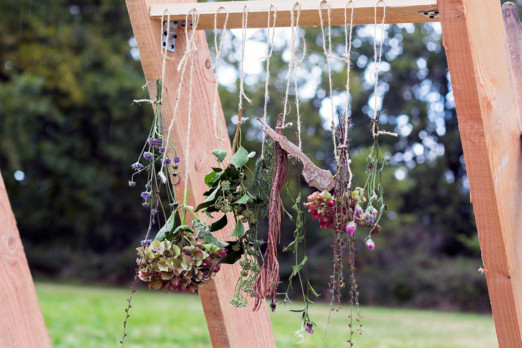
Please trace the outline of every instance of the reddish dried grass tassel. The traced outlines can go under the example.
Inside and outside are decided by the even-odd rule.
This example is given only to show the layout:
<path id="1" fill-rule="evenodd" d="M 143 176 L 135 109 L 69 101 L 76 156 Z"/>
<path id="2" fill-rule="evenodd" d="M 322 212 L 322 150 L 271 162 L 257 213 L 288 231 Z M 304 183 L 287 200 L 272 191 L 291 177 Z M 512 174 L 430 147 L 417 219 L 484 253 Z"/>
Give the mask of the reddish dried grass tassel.
<path id="1" fill-rule="evenodd" d="M 277 142 L 274 144 L 274 173 L 268 209 L 269 213 L 268 236 L 267 248 L 264 255 L 264 262 L 260 273 L 253 286 L 253 291 L 255 299 L 254 311 L 258 310 L 266 297 L 268 296 L 272 298 L 272 303 L 275 303 L 277 292 L 277 288 L 279 281 L 279 264 L 277 260 L 277 246 L 280 240 L 281 219 L 283 211 L 282 202 L 280 194 L 287 177 L 288 171 L 287 153 L 283 150 Z M 284 119 L 283 114 L 279 114 L 277 123 L 276 132 L 282 134 Z"/>

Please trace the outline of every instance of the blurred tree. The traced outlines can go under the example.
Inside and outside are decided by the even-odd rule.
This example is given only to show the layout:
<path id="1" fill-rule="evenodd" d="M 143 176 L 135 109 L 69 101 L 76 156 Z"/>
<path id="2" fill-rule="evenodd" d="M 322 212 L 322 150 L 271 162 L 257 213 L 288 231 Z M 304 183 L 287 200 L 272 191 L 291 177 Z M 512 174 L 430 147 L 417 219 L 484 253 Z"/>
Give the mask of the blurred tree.
<path id="1" fill-rule="evenodd" d="M 87 266 L 105 267 L 142 234 L 146 219 L 139 206 L 139 193 L 128 189 L 127 178 L 146 131 L 150 107 L 131 106 L 133 98 L 146 95 L 139 89 L 144 82 L 139 63 L 131 57 L 129 42 L 131 31 L 125 6 L 109 1 L 64 1 L 42 2 L 5 0 L 0 3 L 0 164 L 30 263 L 35 271 L 55 274 L 65 270 L 82 275 Z M 127 258 L 127 270 L 133 270 Z"/>

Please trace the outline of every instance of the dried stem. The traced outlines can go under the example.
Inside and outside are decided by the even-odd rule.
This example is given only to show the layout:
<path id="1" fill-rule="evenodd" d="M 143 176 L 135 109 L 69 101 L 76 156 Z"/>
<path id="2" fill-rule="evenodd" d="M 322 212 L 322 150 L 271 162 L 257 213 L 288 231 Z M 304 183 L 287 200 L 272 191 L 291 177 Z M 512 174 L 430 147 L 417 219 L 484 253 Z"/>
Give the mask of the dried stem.
<path id="1" fill-rule="evenodd" d="M 279 281 L 279 264 L 277 260 L 277 246 L 280 240 L 281 217 L 283 212 L 282 201 L 280 195 L 283 186 L 287 178 L 288 170 L 287 154 L 278 143 L 274 143 L 274 173 L 270 195 L 269 208 L 268 206 L 269 215 L 268 238 L 267 248 L 264 255 L 264 262 L 259 276 L 254 284 L 253 291 L 255 298 L 254 312 L 259 309 L 264 299 L 269 295 L 272 299 L 272 306 L 274 306 L 277 293 L 277 288 Z M 277 132 L 282 135 L 282 128 L 284 120 L 284 115 L 279 113 L 277 124 Z"/>

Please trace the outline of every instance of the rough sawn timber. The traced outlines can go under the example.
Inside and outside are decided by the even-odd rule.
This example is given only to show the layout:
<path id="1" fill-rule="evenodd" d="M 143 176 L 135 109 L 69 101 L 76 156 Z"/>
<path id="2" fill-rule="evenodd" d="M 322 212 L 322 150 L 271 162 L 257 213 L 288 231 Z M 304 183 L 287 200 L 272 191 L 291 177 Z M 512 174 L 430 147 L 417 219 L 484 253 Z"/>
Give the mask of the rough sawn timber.
<path id="1" fill-rule="evenodd" d="M 510 77 L 508 52 L 500 4 L 499 0 L 440 0 L 439 5 L 444 43 L 449 66 L 466 166 L 479 237 L 499 346 L 503 348 L 522 347 L 522 160 L 521 131 L 515 95 Z"/>
<path id="2" fill-rule="evenodd" d="M 223 265 L 216 278 L 203 286 L 199 291 L 213 347 L 276 347 L 267 308 L 264 304 L 258 312 L 252 312 L 252 307 L 242 308 L 235 308 L 229 305 L 233 295 L 235 285 L 240 273 L 240 265 Z M 196 202 L 201 202 L 206 188 L 204 177 L 216 162 L 211 152 L 218 147 L 218 142 L 214 134 L 212 111 L 215 81 L 212 68 L 211 59 L 203 31 L 197 31 L 193 88 L 193 98 L 189 174 L 189 205 L 196 206 Z M 149 0 L 126 0 L 128 11 L 140 54 L 142 66 L 151 96 L 155 96 L 154 81 L 161 78 L 163 56 L 160 51 L 161 23 L 149 17 Z M 185 33 L 179 29 L 173 60 L 167 60 L 162 107 L 165 129 L 169 125 L 175 105 L 180 77 L 177 67 L 185 50 Z M 187 71 L 179 107 L 170 140 L 176 148 L 181 159 L 180 173 L 185 173 L 185 156 L 189 150 L 186 145 L 188 118 L 188 88 L 189 72 Z M 229 237 L 234 227 L 230 224 L 216 235 L 221 241 Z M 218 118 L 221 122 L 223 135 L 227 134 L 224 117 L 218 99 Z M 181 174 L 182 180 L 175 188 L 178 197 L 183 197 L 184 178 Z M 231 153 L 230 143 L 227 136 L 221 147 Z"/>
<path id="3" fill-rule="evenodd" d="M 27 347 L 39 347 L 43 348 L 52 347 L 45 325 L 38 301 L 34 285 L 16 223 L 7 194 L 4 182 L 0 173 L 0 273 L 2 277 L 0 296 L 0 347 L 6 348 Z"/>
<path id="4" fill-rule="evenodd" d="M 242 19 L 245 6 L 248 12 L 247 28 L 263 28 L 267 27 L 268 12 L 271 5 L 271 19 L 274 12 L 277 11 L 276 27 L 291 27 L 291 12 L 296 2 L 287 0 L 274 2 L 264 1 L 235 1 L 174 4 L 174 1 L 159 3 L 154 0 L 150 13 L 152 17 L 159 19 L 168 12 L 172 20 L 185 20 L 188 13 L 195 8 L 200 16 L 197 29 L 208 30 L 214 29 L 215 17 L 218 10 L 217 27 L 222 29 L 227 12 L 229 16 L 226 27 L 229 29 L 242 28 Z M 383 7 L 386 6 L 385 23 L 404 23 L 439 22 L 439 18 L 427 18 L 418 12 L 437 10 L 437 0 L 387 0 L 379 4 L 377 11 L 377 20 L 382 21 Z M 327 1 L 313 0 L 300 0 L 301 9 L 299 23 L 300 27 L 315 26 L 320 26 L 321 22 L 318 10 L 321 5 L 324 26 L 328 24 L 327 7 L 331 7 L 331 25 L 345 25 L 345 8 L 347 8 L 347 17 L 349 22 L 352 6 L 345 0 L 331 0 Z M 370 24 L 375 23 L 375 0 L 353 0 L 354 12 L 354 24 Z"/>

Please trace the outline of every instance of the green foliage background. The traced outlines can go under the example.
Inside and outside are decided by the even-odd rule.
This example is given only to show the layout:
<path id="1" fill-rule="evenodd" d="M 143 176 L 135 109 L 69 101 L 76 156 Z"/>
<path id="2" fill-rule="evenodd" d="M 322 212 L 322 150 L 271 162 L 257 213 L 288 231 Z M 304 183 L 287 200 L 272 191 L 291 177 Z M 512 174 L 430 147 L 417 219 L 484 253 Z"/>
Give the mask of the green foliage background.
<path id="1" fill-rule="evenodd" d="M 36 276 L 99 282 L 122 283 L 132 278 L 135 247 L 146 231 L 147 216 L 140 204 L 139 189 L 129 189 L 127 183 L 131 168 L 141 148 L 152 114 L 150 106 L 132 105 L 132 100 L 146 97 L 140 63 L 132 57 L 136 51 L 124 2 L 103 1 L 33 1 L 3 0 L 0 4 L 0 166 L 32 270 Z M 431 25 L 390 25 L 387 30 L 383 60 L 388 67 L 381 77 L 384 92 L 382 120 L 385 129 L 401 133 L 399 140 L 389 137 L 382 144 L 393 157 L 392 166 L 386 168 L 383 177 L 388 210 L 383 222 L 383 232 L 376 238 L 377 250 L 369 253 L 360 241 L 357 259 L 362 303 L 488 311 L 489 305 L 485 278 L 476 271 L 482 265 L 472 210 L 446 61 L 439 32 Z M 320 78 L 312 96 L 302 100 L 304 150 L 320 166 L 334 170 L 329 128 L 319 114 L 328 94 L 326 61 L 322 52 L 322 39 L 318 27 L 306 30 L 307 56 L 303 66 L 304 71 L 319 71 Z M 352 108 L 351 150 L 356 183 L 363 184 L 366 150 L 370 144 L 369 117 L 372 111 L 368 103 L 373 91 L 366 79 L 373 57 L 373 42 L 368 27 L 358 27 L 355 34 L 351 80 Z M 307 226 L 310 266 L 313 283 L 326 295 L 329 272 L 331 232 L 321 230 L 308 216 Z M 243 128 L 245 147 L 259 151 L 260 130 L 254 119 L 262 115 L 264 79 L 263 73 L 247 78 L 247 93 L 254 101 L 243 113 L 251 119 Z M 288 59 L 288 44 L 276 45 L 271 63 L 269 115 L 274 116 L 281 112 Z M 238 69 L 240 34 L 228 33 L 222 65 Z M 225 114 L 232 120 L 237 113 L 237 85 L 221 86 L 220 94 Z M 333 80 L 337 95 L 342 97 L 346 71 L 335 63 Z M 334 27 L 331 32 L 339 54 L 343 52 L 343 27 Z M 290 273 L 291 256 L 282 255 L 282 278 Z M 286 221 L 282 244 L 287 242 L 294 228 Z M 254 37 L 261 41 L 267 40 L 263 31 L 257 31 Z M 24 171 L 24 180 L 14 180 L 15 171 Z M 289 182 L 289 190 L 295 195 L 296 179 Z M 310 82 L 313 75 L 301 75 L 301 82 Z M 295 121 L 295 106 L 291 105 L 290 120 Z M 396 179 L 397 170 L 407 176 L 402 180 Z M 293 140 L 295 129 L 289 129 L 286 135 Z M 260 58 L 266 52 L 255 52 Z"/>

